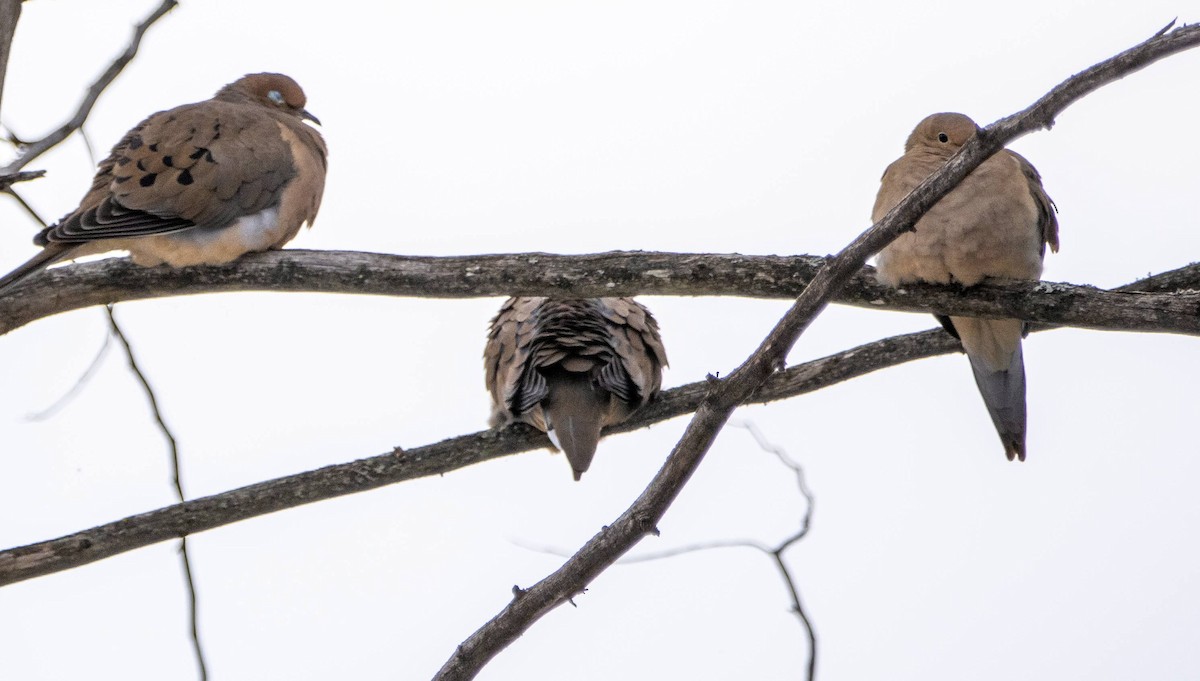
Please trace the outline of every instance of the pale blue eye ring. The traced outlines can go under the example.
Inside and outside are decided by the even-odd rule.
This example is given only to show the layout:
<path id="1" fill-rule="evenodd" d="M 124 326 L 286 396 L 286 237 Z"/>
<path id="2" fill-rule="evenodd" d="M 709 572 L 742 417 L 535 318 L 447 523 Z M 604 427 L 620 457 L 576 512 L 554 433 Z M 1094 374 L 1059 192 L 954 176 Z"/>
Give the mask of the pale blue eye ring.
<path id="1" fill-rule="evenodd" d="M 273 102 L 280 105 L 284 104 L 284 97 L 280 91 L 276 90 L 270 90 L 267 94 L 267 98 Z"/>

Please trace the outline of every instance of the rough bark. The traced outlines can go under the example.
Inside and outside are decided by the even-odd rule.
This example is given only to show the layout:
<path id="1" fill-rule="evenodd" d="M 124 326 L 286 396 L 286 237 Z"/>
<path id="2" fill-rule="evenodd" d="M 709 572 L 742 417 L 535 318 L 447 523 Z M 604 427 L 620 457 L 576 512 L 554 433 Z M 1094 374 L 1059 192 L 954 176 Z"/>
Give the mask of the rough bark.
<path id="1" fill-rule="evenodd" d="M 0 335 L 52 314 L 90 306 L 176 295 L 238 291 L 314 292 L 446 298 L 528 295 L 613 296 L 638 295 L 728 296 L 792 299 L 801 292 L 825 262 L 825 258 L 803 255 L 790 257 L 729 254 L 688 254 L 633 251 L 570 256 L 539 253 L 450 257 L 417 257 L 354 252 L 285 250 L 251 255 L 231 265 L 182 269 L 140 268 L 123 258 L 50 269 L 16 285 L 0 299 Z M 1172 292 L 1165 282 L 1152 293 L 1111 292 L 1087 286 L 1047 282 L 996 282 L 967 289 L 952 286 L 912 285 L 893 290 L 876 283 L 870 267 L 851 277 L 834 302 L 869 308 L 975 316 L 1014 317 L 1042 323 L 1095 329 L 1200 334 L 1200 291 Z M 1175 289 L 1200 288 L 1199 264 L 1176 275 Z"/>

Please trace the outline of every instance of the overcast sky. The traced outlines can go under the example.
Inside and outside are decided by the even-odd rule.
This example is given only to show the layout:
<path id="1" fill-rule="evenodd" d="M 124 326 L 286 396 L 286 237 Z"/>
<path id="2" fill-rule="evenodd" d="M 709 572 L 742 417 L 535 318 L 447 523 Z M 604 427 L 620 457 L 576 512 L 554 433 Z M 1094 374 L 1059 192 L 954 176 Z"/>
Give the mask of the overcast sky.
<path id="1" fill-rule="evenodd" d="M 292 246 L 415 254 L 632 249 L 763 254 L 833 253 L 867 227 L 879 177 L 917 121 L 933 111 L 963 111 L 984 125 L 1027 106 L 1060 80 L 1153 35 L 1188 3 L 1112 2 L 584 2 L 303 3 L 187 0 L 150 31 L 137 58 L 99 101 L 86 130 L 101 152 L 148 113 L 200 99 L 247 72 L 283 71 L 302 83 L 332 153 L 321 217 Z M 1196 382 L 1200 345 L 1191 337 L 1059 330 L 1028 338 L 1029 461 L 1008 463 L 961 354 L 911 363 L 803 397 L 737 412 L 804 464 L 818 502 L 810 536 L 788 553 L 820 640 L 820 679 L 1179 679 L 1200 677 L 1200 512 Z M 575 548 L 624 510 L 652 476 L 687 423 L 682 418 L 603 442 L 590 471 L 576 484 L 564 459 L 542 450 L 207 531 L 190 541 L 200 597 L 202 631 L 213 679 L 429 679 L 462 639 L 562 560 L 523 545 Z M 486 428 L 481 351 L 498 299 L 444 301 L 327 295 L 221 294 L 122 304 L 117 309 L 181 444 L 188 495 L 197 496 Z M 753 551 L 725 550 L 609 569 L 571 606 L 553 611 L 487 667 L 480 679 L 799 679 L 808 650 L 771 563 Z M 1013 144 L 1038 167 L 1060 211 L 1062 252 L 1047 257 L 1045 279 L 1110 287 L 1198 259 L 1199 51 L 1155 64 L 1072 105 L 1053 127 Z M 104 313 L 92 308 L 42 320 L 0 338 L 0 547 L 39 541 L 173 503 L 165 445 L 121 356 L 113 352 L 83 392 L 50 421 L 26 420 L 73 386 L 105 340 Z M 166 543 L 0 589 L 0 679 L 186 679 L 194 677 L 176 544 Z M 65 0 L 25 3 L 4 92 L 3 124 L 25 139 L 39 136 L 62 122 L 154 2 Z M 741 429 L 727 428 L 660 527 L 635 553 L 736 536 L 772 542 L 794 530 L 803 507 L 790 476 Z M 736 367 L 785 310 L 787 302 L 648 297 L 669 351 L 668 388 Z M 831 307 L 798 343 L 791 364 L 934 323 L 931 316 Z M 50 172 L 19 190 L 51 220 L 75 207 L 95 170 L 78 135 L 31 166 Z M 35 224 L 9 199 L 0 203 L 0 271 L 32 256 Z"/>

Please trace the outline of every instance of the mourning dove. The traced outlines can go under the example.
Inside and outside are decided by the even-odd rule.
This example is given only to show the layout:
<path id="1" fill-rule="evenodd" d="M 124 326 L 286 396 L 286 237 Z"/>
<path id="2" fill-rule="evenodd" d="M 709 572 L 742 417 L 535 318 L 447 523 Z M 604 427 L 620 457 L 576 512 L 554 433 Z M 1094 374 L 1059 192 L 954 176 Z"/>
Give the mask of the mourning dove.
<path id="1" fill-rule="evenodd" d="M 1059 243 L 1054 204 L 1042 187 L 1040 175 L 1024 157 L 1003 149 L 986 160 L 916 223 L 915 231 L 903 234 L 880 253 L 877 262 L 879 282 L 894 287 L 913 281 L 974 286 L 986 278 L 1039 279 L 1046 245 L 1057 253 Z M 1026 459 L 1026 422 L 1025 379 L 1021 341 L 1027 329 L 1021 320 L 937 316 L 948 332 L 960 339 L 970 361 L 977 384 L 1009 459 Z M 919 122 L 905 144 L 905 154 L 886 168 L 872 213 L 876 222 L 960 148 L 978 129 L 969 117 L 956 113 L 937 113 Z"/>
<path id="2" fill-rule="evenodd" d="M 34 240 L 44 250 L 0 280 L 0 289 L 55 261 L 114 250 L 128 250 L 136 264 L 147 266 L 165 263 L 173 267 L 227 263 L 246 253 L 279 248 L 293 238 L 304 223 L 311 224 L 317 214 L 324 188 L 327 148 L 319 132 L 302 121 L 320 122 L 305 110 L 306 96 L 296 81 L 279 73 L 249 74 L 220 89 L 213 98 L 153 114 L 124 135 L 99 166 L 91 188 L 74 211 L 40 233 Z"/>
<path id="3" fill-rule="evenodd" d="M 663 368 L 668 363 L 656 321 L 646 308 L 631 298 L 574 298 L 519 297 L 507 299 L 492 322 L 484 354 L 486 381 L 493 403 L 490 425 L 497 428 L 513 421 L 523 421 L 547 433 L 565 453 L 576 480 L 589 468 L 603 427 L 622 422 L 659 392 Z"/>

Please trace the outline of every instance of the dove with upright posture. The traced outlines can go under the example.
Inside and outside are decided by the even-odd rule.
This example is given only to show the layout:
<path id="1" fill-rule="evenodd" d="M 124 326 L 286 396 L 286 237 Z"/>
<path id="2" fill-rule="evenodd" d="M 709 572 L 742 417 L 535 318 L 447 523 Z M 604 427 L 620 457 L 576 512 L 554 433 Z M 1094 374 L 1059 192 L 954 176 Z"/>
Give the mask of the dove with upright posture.
<path id="1" fill-rule="evenodd" d="M 324 189 L 327 149 L 321 135 L 304 121 L 320 122 L 305 109 L 306 96 L 296 81 L 280 73 L 249 74 L 220 89 L 211 99 L 152 114 L 127 133 L 100 164 L 90 189 L 76 209 L 34 238 L 43 251 L 0 280 L 0 289 L 56 261 L 115 250 L 129 250 L 134 262 L 147 267 L 165 263 L 173 267 L 231 262 L 246 253 L 280 248 L 316 217 Z"/>
<path id="2" fill-rule="evenodd" d="M 487 386 L 493 402 L 490 424 L 496 428 L 520 420 L 548 433 L 553 443 L 564 451 L 577 481 L 590 466 L 603 427 L 620 423 L 657 394 L 667 359 L 655 319 L 643 305 L 628 297 L 582 298 L 517 297 L 508 299 L 492 321 L 484 356 Z"/>
<path id="3" fill-rule="evenodd" d="M 1058 252 L 1058 226 L 1054 204 L 1044 190 L 1037 170 L 1020 154 L 1003 149 L 986 160 L 918 221 L 913 232 L 903 234 L 881 252 L 877 260 L 878 281 L 894 288 L 910 282 L 955 283 L 969 288 L 987 278 L 1040 279 L 1046 245 Z M 1026 458 L 1026 386 L 1021 342 L 1027 328 L 1022 320 L 937 316 L 945 329 L 960 340 L 971 364 L 975 379 L 1009 460 Z M 969 117 L 956 113 L 936 113 L 922 120 L 907 139 L 904 155 L 886 168 L 871 216 L 877 222 L 925 178 L 941 167 L 979 129 Z"/>

